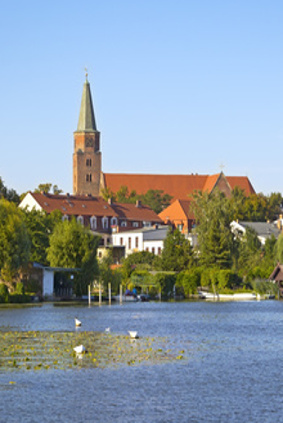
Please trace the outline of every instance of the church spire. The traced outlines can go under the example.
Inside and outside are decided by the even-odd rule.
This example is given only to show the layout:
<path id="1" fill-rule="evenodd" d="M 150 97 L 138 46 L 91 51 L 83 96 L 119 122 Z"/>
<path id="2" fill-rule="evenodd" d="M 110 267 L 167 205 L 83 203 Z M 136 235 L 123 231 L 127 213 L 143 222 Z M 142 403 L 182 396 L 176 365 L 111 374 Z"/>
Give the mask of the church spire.
<path id="1" fill-rule="evenodd" d="M 90 86 L 87 76 L 89 75 L 86 72 L 86 80 L 83 87 L 83 91 L 82 95 L 80 111 L 78 124 L 77 128 L 77 132 L 95 132 L 97 131 L 94 113 L 92 99 L 91 95 Z"/>

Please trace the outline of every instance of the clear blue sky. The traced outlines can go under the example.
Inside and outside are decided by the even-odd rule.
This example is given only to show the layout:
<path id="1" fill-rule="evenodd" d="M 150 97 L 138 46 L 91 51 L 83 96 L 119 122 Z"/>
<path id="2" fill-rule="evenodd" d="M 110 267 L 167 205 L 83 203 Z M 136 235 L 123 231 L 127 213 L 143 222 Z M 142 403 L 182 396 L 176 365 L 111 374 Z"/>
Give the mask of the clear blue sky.
<path id="1" fill-rule="evenodd" d="M 226 175 L 247 175 L 258 193 L 283 192 L 283 167 L 281 161 L 283 139 L 283 2 L 271 0 L 141 0 L 31 1 L 12 0 L 2 4 L 0 19 L 1 55 L 0 77 L 1 85 L 0 107 L 1 117 L 1 134 L 0 175 L 8 188 L 13 188 L 20 194 L 46 182 L 56 184 L 65 192 L 72 192 L 72 169 L 73 133 L 76 129 L 84 78 L 84 67 L 88 68 L 97 125 L 101 133 L 102 166 L 104 172 L 135 173 L 209 174 L 218 173 L 222 163 Z"/>

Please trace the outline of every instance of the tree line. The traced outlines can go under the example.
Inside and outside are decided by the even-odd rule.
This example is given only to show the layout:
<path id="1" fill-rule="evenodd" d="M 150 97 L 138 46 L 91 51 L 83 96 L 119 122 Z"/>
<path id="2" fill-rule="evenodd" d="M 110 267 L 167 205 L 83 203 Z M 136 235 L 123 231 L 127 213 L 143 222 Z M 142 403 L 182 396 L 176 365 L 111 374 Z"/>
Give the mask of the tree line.
<path id="1" fill-rule="evenodd" d="M 135 286 L 155 294 L 161 290 L 162 295 L 170 295 L 174 291 L 187 297 L 196 293 L 199 286 L 211 288 L 220 291 L 239 289 L 252 289 L 260 281 L 267 279 L 277 261 L 283 261 L 283 238 L 281 234 L 277 240 L 273 237 L 267 240 L 263 247 L 259 241 L 255 232 L 248 228 L 242 239 L 232 234 L 230 227 L 231 220 L 265 221 L 277 219 L 281 212 L 282 196 L 278 192 L 267 196 L 258 193 L 246 198 L 241 190 L 235 188 L 230 199 L 218 190 L 210 194 L 199 192 L 194 194 L 191 205 L 195 218 L 195 231 L 198 237 L 197 247 L 193 248 L 188 240 L 179 230 L 169 230 L 160 257 L 148 252 L 134 253 L 122 261 L 122 265 L 115 269 L 113 265 L 115 260 L 110 248 L 108 255 L 98 262 L 96 256 L 100 239 L 74 220 L 62 221 L 62 215 L 58 210 L 48 215 L 44 212 L 22 210 L 17 207 L 19 198 L 13 190 L 7 190 L 0 177 L 0 281 L 12 292 L 17 290 L 17 286 L 21 281 L 21 277 L 29 262 L 37 262 L 47 266 L 81 269 L 75 274 L 74 291 L 77 295 L 86 294 L 88 285 L 98 278 L 103 283 L 106 293 L 108 282 L 112 283 L 114 292 L 118 292 L 120 284 L 131 288 Z M 131 197 L 123 187 L 124 196 Z M 124 199 L 116 195 L 118 201 Z"/>

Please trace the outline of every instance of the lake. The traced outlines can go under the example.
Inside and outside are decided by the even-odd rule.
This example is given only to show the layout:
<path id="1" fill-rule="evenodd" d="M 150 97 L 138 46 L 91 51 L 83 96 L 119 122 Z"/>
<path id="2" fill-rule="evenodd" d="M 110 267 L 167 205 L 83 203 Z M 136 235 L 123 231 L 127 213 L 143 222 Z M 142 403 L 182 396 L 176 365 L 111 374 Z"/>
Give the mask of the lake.
<path id="1" fill-rule="evenodd" d="M 162 364 L 141 364 L 134 366 L 123 365 L 117 368 L 60 370 L 0 371 L 0 422 L 42 422 L 165 423 L 170 422 L 183 423 L 218 422 L 277 423 L 283 421 L 283 407 L 282 403 L 283 385 L 282 371 L 283 367 L 283 301 L 268 301 L 242 302 L 160 302 L 115 304 L 99 306 L 54 304 L 50 303 L 27 307 L 0 307 L 0 334 L 6 331 L 75 331 L 74 320 L 75 315 L 83 322 L 83 330 L 104 332 L 106 327 L 111 327 L 111 333 L 126 334 L 128 330 L 137 330 L 140 336 L 166 337 L 172 349 L 184 350 L 186 359 Z"/>

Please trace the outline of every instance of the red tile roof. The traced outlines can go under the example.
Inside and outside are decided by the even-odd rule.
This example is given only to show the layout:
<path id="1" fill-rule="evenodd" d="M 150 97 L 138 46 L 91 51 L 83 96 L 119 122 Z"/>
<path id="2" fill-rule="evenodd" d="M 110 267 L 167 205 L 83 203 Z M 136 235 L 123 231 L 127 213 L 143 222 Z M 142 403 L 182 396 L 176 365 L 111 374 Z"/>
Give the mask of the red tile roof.
<path id="1" fill-rule="evenodd" d="M 155 212 L 149 207 L 141 204 L 137 207 L 136 204 L 130 204 L 114 203 L 110 204 L 101 197 L 72 195 L 58 195 L 38 193 L 30 193 L 41 207 L 44 210 L 48 213 L 58 209 L 62 214 L 80 216 L 78 215 L 87 216 L 101 216 L 116 217 L 121 219 L 141 221 L 161 222 L 161 220 Z"/>
<path id="2" fill-rule="evenodd" d="M 179 199 L 186 199 L 195 191 L 202 191 L 206 190 L 210 192 L 214 187 L 219 178 L 220 174 L 212 175 L 200 175 L 196 174 L 184 175 L 165 175 L 143 174 L 117 174 L 103 173 L 105 186 L 111 189 L 115 193 L 123 186 L 127 187 L 129 192 L 134 191 L 138 194 L 145 194 L 149 189 L 158 190 L 162 190 L 164 194 L 168 194 L 172 196 L 172 201 Z M 245 191 L 246 195 L 249 195 L 255 192 L 248 178 L 246 177 L 234 177 L 226 176 L 227 181 L 233 190 L 237 186 Z"/>
<path id="3" fill-rule="evenodd" d="M 190 211 L 190 207 L 191 201 L 187 200 L 176 200 L 174 202 L 161 212 L 160 211 L 159 216 L 165 223 L 168 221 L 172 222 L 178 220 L 183 220 L 194 219 L 194 214 Z"/>

